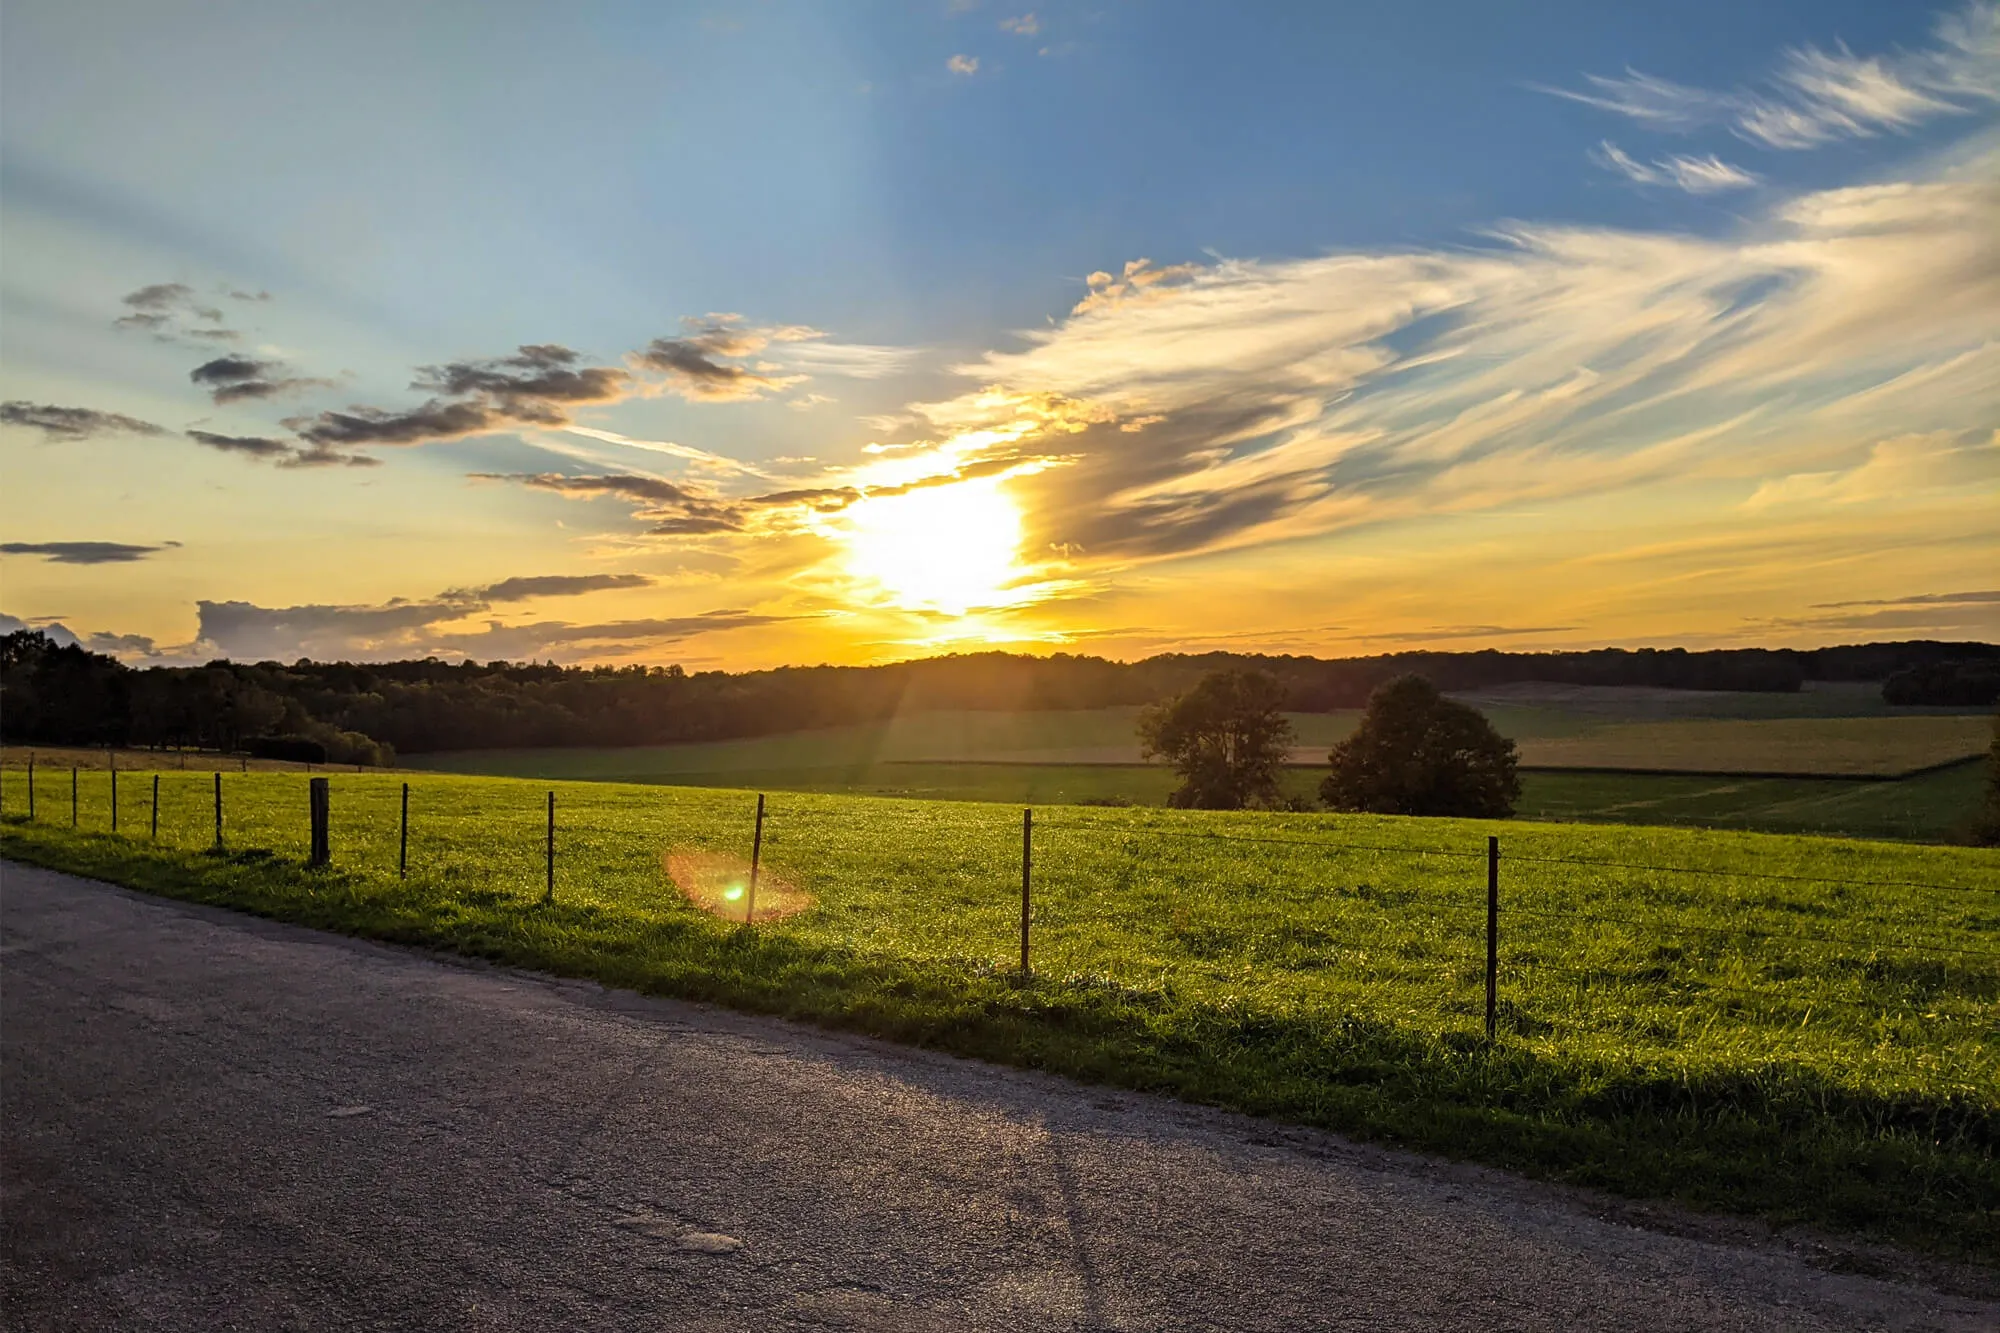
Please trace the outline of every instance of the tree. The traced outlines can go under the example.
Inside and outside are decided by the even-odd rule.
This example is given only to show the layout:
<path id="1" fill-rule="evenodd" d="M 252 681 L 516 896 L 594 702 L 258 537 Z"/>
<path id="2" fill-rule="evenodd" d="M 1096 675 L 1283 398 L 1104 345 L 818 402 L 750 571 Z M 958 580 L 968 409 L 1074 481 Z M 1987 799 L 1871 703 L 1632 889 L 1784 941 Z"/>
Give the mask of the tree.
<path id="1" fill-rule="evenodd" d="M 1515 743 L 1500 736 L 1478 710 L 1444 697 L 1426 677 L 1407 674 L 1383 684 L 1372 693 L 1359 729 L 1330 752 L 1332 771 L 1321 785 L 1321 797 L 1332 809 L 1406 815 L 1506 817 L 1520 793 Z"/>
<path id="2" fill-rule="evenodd" d="M 1982 810 L 1974 825 L 1974 835 L 1977 841 L 1989 844 L 2000 843 L 2000 714 L 1996 714 L 1994 721 L 1994 737 L 1988 752 L 1986 792 Z"/>
<path id="3" fill-rule="evenodd" d="M 1276 778 L 1293 738 L 1291 725 L 1280 709 L 1286 697 L 1283 687 L 1270 676 L 1256 670 L 1234 669 L 1211 672 L 1185 693 L 1143 710 L 1138 727 L 1144 756 L 1168 758 L 1183 782 L 1169 797 L 1169 804 L 1180 808 L 1227 809 L 1280 804 Z"/>

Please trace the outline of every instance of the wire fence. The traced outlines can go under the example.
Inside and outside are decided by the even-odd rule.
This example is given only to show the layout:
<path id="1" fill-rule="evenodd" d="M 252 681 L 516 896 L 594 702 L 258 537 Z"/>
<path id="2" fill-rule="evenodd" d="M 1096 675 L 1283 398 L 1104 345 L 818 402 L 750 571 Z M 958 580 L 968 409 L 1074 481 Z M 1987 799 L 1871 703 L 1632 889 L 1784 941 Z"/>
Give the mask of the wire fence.
<path id="1" fill-rule="evenodd" d="M 725 859 L 726 884 L 708 910 L 762 928 L 788 919 L 791 900 L 821 904 L 813 938 L 959 958 L 990 951 L 999 939 L 1021 973 L 1169 984 L 1182 977 L 1339 974 L 1345 984 L 1426 990 L 1437 1007 L 1475 1019 L 1489 1038 L 1532 1021 L 1535 1004 L 1621 1003 L 1635 993 L 1670 1008 L 1752 1001 L 1782 1016 L 1821 1008 L 1963 1024 L 2000 1036 L 2000 856 L 1961 882 L 1560 855 L 1500 827 L 1483 849 L 1293 833 L 1161 827 L 1157 812 L 994 811 L 991 819 L 957 805 L 887 823 L 880 806 L 825 797 L 781 800 L 673 787 L 611 801 L 596 784 L 568 784 L 513 804 L 425 799 L 426 786 L 388 777 L 62 770 L 37 771 L 5 773 L 0 814 L 174 847 L 284 859 L 383 877 L 419 877 L 476 892 L 513 884 L 542 899 L 631 906 L 637 893 L 689 892 L 671 850 Z M 927 897 L 930 919 L 913 923 L 914 903 Z M 1693 884 L 1668 894 L 1662 880 Z"/>

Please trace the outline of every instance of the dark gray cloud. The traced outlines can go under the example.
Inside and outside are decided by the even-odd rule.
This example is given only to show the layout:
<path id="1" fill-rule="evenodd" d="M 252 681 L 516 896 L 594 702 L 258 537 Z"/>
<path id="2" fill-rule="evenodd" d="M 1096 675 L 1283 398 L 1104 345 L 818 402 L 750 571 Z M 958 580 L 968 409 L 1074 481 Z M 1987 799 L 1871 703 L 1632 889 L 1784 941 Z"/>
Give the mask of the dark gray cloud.
<path id="1" fill-rule="evenodd" d="M 480 631 L 448 633 L 437 628 L 476 613 L 483 605 L 483 591 L 448 593 L 418 602 L 400 599 L 377 605 L 307 605 L 271 608 L 244 601 L 198 601 L 198 642 L 236 660 L 293 660 L 303 655 L 323 660 L 364 660 L 426 655 L 461 656 L 482 660 L 552 656 L 574 659 L 634 652 L 712 632 L 763 625 L 787 618 L 733 608 L 674 618 L 637 619 L 585 624 L 554 620 L 511 626 L 492 620 Z"/>
<path id="2" fill-rule="evenodd" d="M 291 456 L 278 462 L 276 466 L 286 469 L 308 469 L 326 467 L 368 468 L 381 466 L 381 459 L 365 454 L 344 453 L 330 446 L 316 443 L 305 448 L 294 450 Z"/>
<path id="3" fill-rule="evenodd" d="M 283 424 L 309 443 L 329 447 L 369 445 L 403 446 L 464 437 L 502 428 L 514 423 L 504 414 L 477 402 L 446 402 L 433 399 L 413 409 L 392 411 L 362 406 L 285 419 Z"/>
<path id="4" fill-rule="evenodd" d="M 1971 605 L 2000 602 L 2000 589 L 1967 592 L 1924 594 L 1900 598 L 1864 600 L 1814 604 L 1812 609 L 1821 610 L 1844 609 L 1860 607 L 1902 607 Z"/>
<path id="5" fill-rule="evenodd" d="M 632 357 L 635 365 L 667 375 L 675 391 L 692 400 L 731 401 L 753 398 L 800 381 L 802 376 L 771 375 L 760 368 L 731 363 L 755 354 L 776 338 L 814 335 L 812 330 L 777 329 L 773 330 L 746 329 L 717 316 L 705 321 L 687 321 L 688 331 L 679 338 L 657 338 Z"/>
<path id="6" fill-rule="evenodd" d="M 261 400 L 316 387 L 332 387 L 332 381 L 291 375 L 281 362 L 257 359 L 238 354 L 230 354 L 207 361 L 190 372 L 190 380 L 208 390 L 213 401 L 219 405 L 246 400 Z"/>
<path id="7" fill-rule="evenodd" d="M 281 468 L 292 469 L 334 466 L 355 467 L 378 467 L 381 461 L 368 455 L 344 453 L 330 446 L 315 443 L 303 448 L 290 441 L 271 437 L 226 435 L 191 428 L 187 433 L 188 437 L 209 448 L 270 462 Z"/>
<path id="8" fill-rule="evenodd" d="M 178 546 L 178 542 L 155 545 L 144 545 L 99 541 L 38 542 L 0 542 L 0 554 L 40 556 L 53 563 L 87 565 L 134 562 L 165 549 Z"/>
<path id="9" fill-rule="evenodd" d="M 226 435 L 197 429 L 186 431 L 189 438 L 206 447 L 256 458 L 274 460 L 291 455 L 296 452 L 295 446 L 284 440 L 268 437 Z"/>
<path id="10" fill-rule="evenodd" d="M 727 514 L 690 514 L 668 517 L 645 529 L 648 535 L 674 536 L 705 535 L 743 531 L 744 524 L 741 519 Z"/>
<path id="11" fill-rule="evenodd" d="M 80 440 L 100 435 L 125 434 L 158 437 L 170 434 L 168 430 L 155 424 L 117 413 L 85 408 L 58 406 L 15 400 L 0 404 L 0 423 L 41 429 L 47 439 Z"/>
<path id="12" fill-rule="evenodd" d="M 232 340 L 239 336 L 237 331 L 224 327 L 224 315 L 220 309 L 204 303 L 192 287 L 180 282 L 150 284 L 126 295 L 121 302 L 129 311 L 114 322 L 117 327 L 149 332 L 169 342 L 179 337 L 196 337 L 211 340 Z"/>
<path id="13" fill-rule="evenodd" d="M 651 586 L 655 581 L 648 576 L 637 574 L 595 574 L 591 575 L 561 575 L 525 576 L 510 578 L 477 590 L 475 595 L 487 602 L 510 602 L 542 597 L 578 595 L 596 591 Z"/>
<path id="14" fill-rule="evenodd" d="M 689 502 L 708 498 L 666 480 L 632 474 L 609 474 L 572 476 L 554 473 L 469 473 L 473 479 L 516 482 L 531 488 L 578 496 L 613 495 L 648 504 Z"/>
<path id="15" fill-rule="evenodd" d="M 624 371 L 602 367 L 578 367 L 578 354 L 557 344 L 522 345 L 515 356 L 420 367 L 412 387 L 435 395 L 416 408 L 397 411 L 362 406 L 286 420 L 284 424 L 309 442 L 331 447 L 366 445 L 404 446 L 466 437 L 520 426 L 561 427 L 570 421 L 569 409 L 580 404 L 615 402 L 628 393 L 631 377 Z"/>
<path id="16" fill-rule="evenodd" d="M 533 488 L 576 497 L 613 496 L 635 502 L 634 517 L 657 522 L 648 532 L 660 535 L 689 535 L 742 530 L 747 516 L 742 503 L 727 501 L 661 479 L 630 474 L 614 474 L 571 476 L 553 473 L 480 473 L 471 475 L 482 480 L 512 481 Z"/>
<path id="17" fill-rule="evenodd" d="M 510 414 L 525 413 L 524 420 L 545 420 L 551 404 L 584 404 L 616 401 L 627 393 L 632 377 L 622 370 L 606 367 L 577 367 L 578 353 L 558 344 L 522 345 L 515 356 L 420 367 L 411 388 L 447 397 L 483 396 Z"/>

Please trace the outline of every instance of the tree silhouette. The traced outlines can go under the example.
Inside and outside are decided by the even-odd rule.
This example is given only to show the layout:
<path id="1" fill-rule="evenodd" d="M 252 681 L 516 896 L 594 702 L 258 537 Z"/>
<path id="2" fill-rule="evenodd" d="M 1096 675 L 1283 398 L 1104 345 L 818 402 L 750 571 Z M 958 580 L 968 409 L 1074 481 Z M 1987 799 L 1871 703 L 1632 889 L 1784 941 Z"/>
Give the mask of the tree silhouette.
<path id="1" fill-rule="evenodd" d="M 1166 757 L 1183 780 L 1169 798 L 1169 804 L 1180 808 L 1229 809 L 1280 804 L 1276 779 L 1293 737 L 1291 725 L 1281 710 L 1286 693 L 1277 680 L 1259 671 L 1236 669 L 1211 672 L 1185 693 L 1143 710 L 1138 728 L 1145 757 Z"/>
<path id="2" fill-rule="evenodd" d="M 1986 789 L 1983 807 L 1974 827 L 1974 835 L 1978 841 L 1989 844 L 2000 843 L 2000 714 L 1996 714 L 1994 721 L 1994 736 L 1988 752 Z"/>
<path id="3" fill-rule="evenodd" d="M 1331 750 L 1332 771 L 1320 786 L 1323 802 L 1337 810 L 1408 815 L 1506 817 L 1520 793 L 1515 743 L 1500 736 L 1478 710 L 1444 697 L 1426 677 L 1407 674 L 1375 689 L 1358 730 Z"/>

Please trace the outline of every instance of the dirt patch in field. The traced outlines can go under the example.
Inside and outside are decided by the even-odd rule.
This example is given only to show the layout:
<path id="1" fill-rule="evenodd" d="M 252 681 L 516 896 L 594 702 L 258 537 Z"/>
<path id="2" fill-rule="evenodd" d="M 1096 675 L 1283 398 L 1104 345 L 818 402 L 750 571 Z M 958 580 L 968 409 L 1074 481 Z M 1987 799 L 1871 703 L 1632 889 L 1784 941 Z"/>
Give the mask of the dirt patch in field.
<path id="1" fill-rule="evenodd" d="M 756 922 L 777 921 L 811 907 L 812 897 L 785 876 L 761 866 L 754 887 L 754 918 L 750 917 L 752 889 L 749 862 L 743 858 L 702 851 L 678 850 L 665 853 L 662 862 L 672 882 L 688 901 L 719 919 L 741 923 L 752 918 Z"/>

